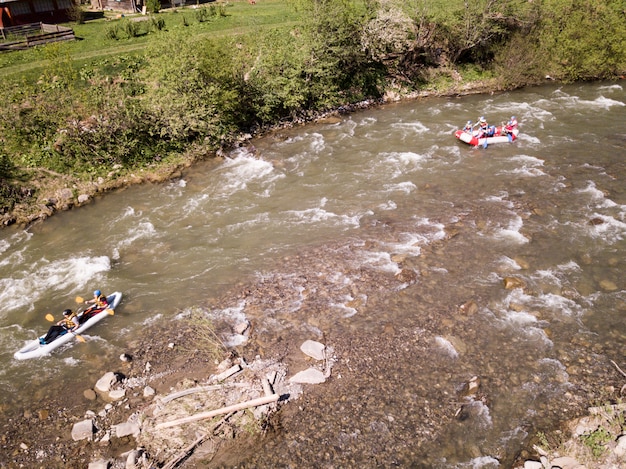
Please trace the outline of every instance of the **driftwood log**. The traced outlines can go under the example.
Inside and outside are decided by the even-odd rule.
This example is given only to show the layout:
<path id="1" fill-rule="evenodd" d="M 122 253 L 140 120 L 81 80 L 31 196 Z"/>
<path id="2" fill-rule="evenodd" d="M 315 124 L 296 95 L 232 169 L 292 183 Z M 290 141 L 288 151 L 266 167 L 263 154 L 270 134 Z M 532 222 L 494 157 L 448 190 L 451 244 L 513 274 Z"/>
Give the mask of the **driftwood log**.
<path id="1" fill-rule="evenodd" d="M 252 407 L 256 407 L 278 401 L 280 395 L 276 394 L 272 394 L 271 396 L 265 396 L 240 403 L 206 412 L 203 412 L 198 414 L 183 418 L 161 423 L 155 426 L 155 430 L 166 428 L 192 422 L 211 418 L 215 416 L 224 414 Z"/>
<path id="2" fill-rule="evenodd" d="M 247 388 L 250 386 L 244 383 L 243 383 L 226 383 L 218 385 L 213 385 L 196 387 L 187 389 L 170 394 L 162 398 L 161 402 L 165 404 L 173 400 L 187 395 L 196 393 L 201 392 L 206 392 L 210 391 L 219 390 L 228 387 L 234 387 Z"/>

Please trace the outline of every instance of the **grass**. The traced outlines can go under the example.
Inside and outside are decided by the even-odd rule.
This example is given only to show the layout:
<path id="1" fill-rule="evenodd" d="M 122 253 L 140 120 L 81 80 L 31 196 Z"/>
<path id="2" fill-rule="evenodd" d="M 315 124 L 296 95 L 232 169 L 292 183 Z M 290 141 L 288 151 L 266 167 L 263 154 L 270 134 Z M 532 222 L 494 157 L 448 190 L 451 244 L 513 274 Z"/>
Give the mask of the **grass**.
<path id="1" fill-rule="evenodd" d="M 200 353 L 209 359 L 218 361 L 222 359 L 227 349 L 217 334 L 213 324 L 202 309 L 198 308 L 191 308 L 188 312 L 186 319 L 186 324 L 192 337 L 190 343 L 181 345 L 181 351 L 193 354 Z"/>
<path id="2" fill-rule="evenodd" d="M 236 35 L 262 28 L 288 28 L 298 23 L 300 17 L 287 0 L 264 0 L 252 6 L 246 1 L 240 1 L 221 3 L 226 16 L 213 16 L 206 21 L 198 22 L 197 8 L 209 8 L 216 3 L 166 10 L 154 15 L 165 21 L 165 28 L 157 33 L 146 33 L 142 31 L 138 36 L 124 39 L 108 39 L 107 32 L 115 25 L 125 21 L 144 20 L 144 16 L 137 14 L 121 17 L 120 13 L 104 12 L 104 17 L 87 20 L 84 24 L 69 23 L 63 24 L 74 29 L 77 40 L 58 43 L 59 53 L 70 58 L 75 68 L 111 56 L 139 54 L 153 41 L 163 39 L 165 35 L 174 35 L 183 32 L 187 35 L 200 38 L 211 35 Z M 46 66 L 46 46 L 40 46 L 28 50 L 0 53 L 0 76 L 22 74 L 26 77 L 37 77 Z"/>
<path id="3" fill-rule="evenodd" d="M 595 467 L 601 464 L 610 465 L 612 452 L 608 450 L 608 444 L 618 438 L 626 430 L 625 406 L 619 400 L 617 404 L 606 404 L 590 408 L 586 419 L 593 419 L 586 423 L 596 428 L 578 436 L 571 436 L 566 439 L 559 430 L 548 435 L 540 431 L 536 435 L 537 445 L 544 451 L 548 453 L 548 458 L 567 455 L 575 458 L 581 463 L 589 467 Z"/>

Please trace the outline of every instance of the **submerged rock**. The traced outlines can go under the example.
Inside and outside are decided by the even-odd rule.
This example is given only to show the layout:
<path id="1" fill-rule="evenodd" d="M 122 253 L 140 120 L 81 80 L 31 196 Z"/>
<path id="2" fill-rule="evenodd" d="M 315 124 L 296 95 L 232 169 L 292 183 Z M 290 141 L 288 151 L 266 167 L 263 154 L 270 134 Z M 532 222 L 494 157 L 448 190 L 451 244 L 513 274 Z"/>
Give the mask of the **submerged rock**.
<path id="1" fill-rule="evenodd" d="M 525 288 L 526 287 L 526 283 L 521 279 L 516 277 L 505 277 L 503 280 L 504 288 L 507 289 Z"/>

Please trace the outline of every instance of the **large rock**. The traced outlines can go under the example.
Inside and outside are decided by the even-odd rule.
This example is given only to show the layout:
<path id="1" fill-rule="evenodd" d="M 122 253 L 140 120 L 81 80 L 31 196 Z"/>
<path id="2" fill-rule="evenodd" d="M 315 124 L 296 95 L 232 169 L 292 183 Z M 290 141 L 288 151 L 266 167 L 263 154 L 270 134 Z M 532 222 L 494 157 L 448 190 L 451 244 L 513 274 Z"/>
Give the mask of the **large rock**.
<path id="1" fill-rule="evenodd" d="M 325 349 L 326 349 L 325 345 L 319 342 L 311 340 L 306 340 L 300 347 L 301 351 L 308 356 L 313 358 L 317 360 L 325 360 Z"/>
<path id="2" fill-rule="evenodd" d="M 317 369 L 313 368 L 308 369 L 300 372 L 290 378 L 289 380 L 291 383 L 306 384 L 317 384 L 324 383 L 326 379 L 324 373 Z"/>
<path id="3" fill-rule="evenodd" d="M 111 466 L 111 461 L 102 459 L 98 459 L 100 460 L 93 461 L 89 463 L 88 468 L 89 469 L 109 469 Z"/>
<path id="4" fill-rule="evenodd" d="M 116 437 L 121 438 L 131 435 L 135 437 L 139 435 L 141 430 L 139 424 L 135 422 L 126 422 L 116 425 L 112 426 L 112 429 Z"/>
<path id="5" fill-rule="evenodd" d="M 117 389 L 109 392 L 108 395 L 109 400 L 113 402 L 121 400 L 125 397 L 125 393 L 126 393 L 125 389 Z"/>
<path id="6" fill-rule="evenodd" d="M 568 456 L 559 457 L 551 460 L 552 467 L 558 467 L 562 469 L 580 469 L 584 468 L 576 459 Z"/>
<path id="7" fill-rule="evenodd" d="M 626 460 L 626 435 L 622 435 L 617 439 L 617 443 L 616 446 L 613 451 L 618 457 L 624 460 Z"/>
<path id="8" fill-rule="evenodd" d="M 113 385 L 119 381 L 119 377 L 116 373 L 112 372 L 106 372 L 97 382 L 95 386 L 95 390 L 102 393 L 108 393 L 111 389 Z"/>
<path id="9" fill-rule="evenodd" d="M 78 441 L 86 439 L 91 440 L 93 437 L 94 430 L 93 419 L 88 419 L 80 422 L 75 423 L 72 429 L 71 434 L 73 440 Z"/>
<path id="10" fill-rule="evenodd" d="M 541 462 L 537 461 L 526 460 L 524 464 L 524 469 L 543 469 L 543 465 Z"/>

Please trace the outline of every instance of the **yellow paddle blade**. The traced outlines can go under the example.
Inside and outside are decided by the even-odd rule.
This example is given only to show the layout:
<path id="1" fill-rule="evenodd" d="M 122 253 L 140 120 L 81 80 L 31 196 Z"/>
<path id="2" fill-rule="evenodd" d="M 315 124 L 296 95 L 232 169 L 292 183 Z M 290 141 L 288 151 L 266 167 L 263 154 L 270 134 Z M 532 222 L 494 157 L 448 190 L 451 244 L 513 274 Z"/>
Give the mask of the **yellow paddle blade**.
<path id="1" fill-rule="evenodd" d="M 105 311 L 110 315 L 114 315 L 114 310 L 109 308 L 108 307 Z"/>
<path id="2" fill-rule="evenodd" d="M 54 318 L 52 314 L 48 313 L 47 315 L 46 313 L 45 319 L 50 322 L 54 322 Z"/>
<path id="3" fill-rule="evenodd" d="M 84 302 L 84 299 L 82 297 L 78 296 L 75 298 L 75 302 L 80 304 Z"/>
<path id="4" fill-rule="evenodd" d="M 81 336 L 77 334 L 74 334 L 78 341 L 84 343 L 87 341 Z"/>

